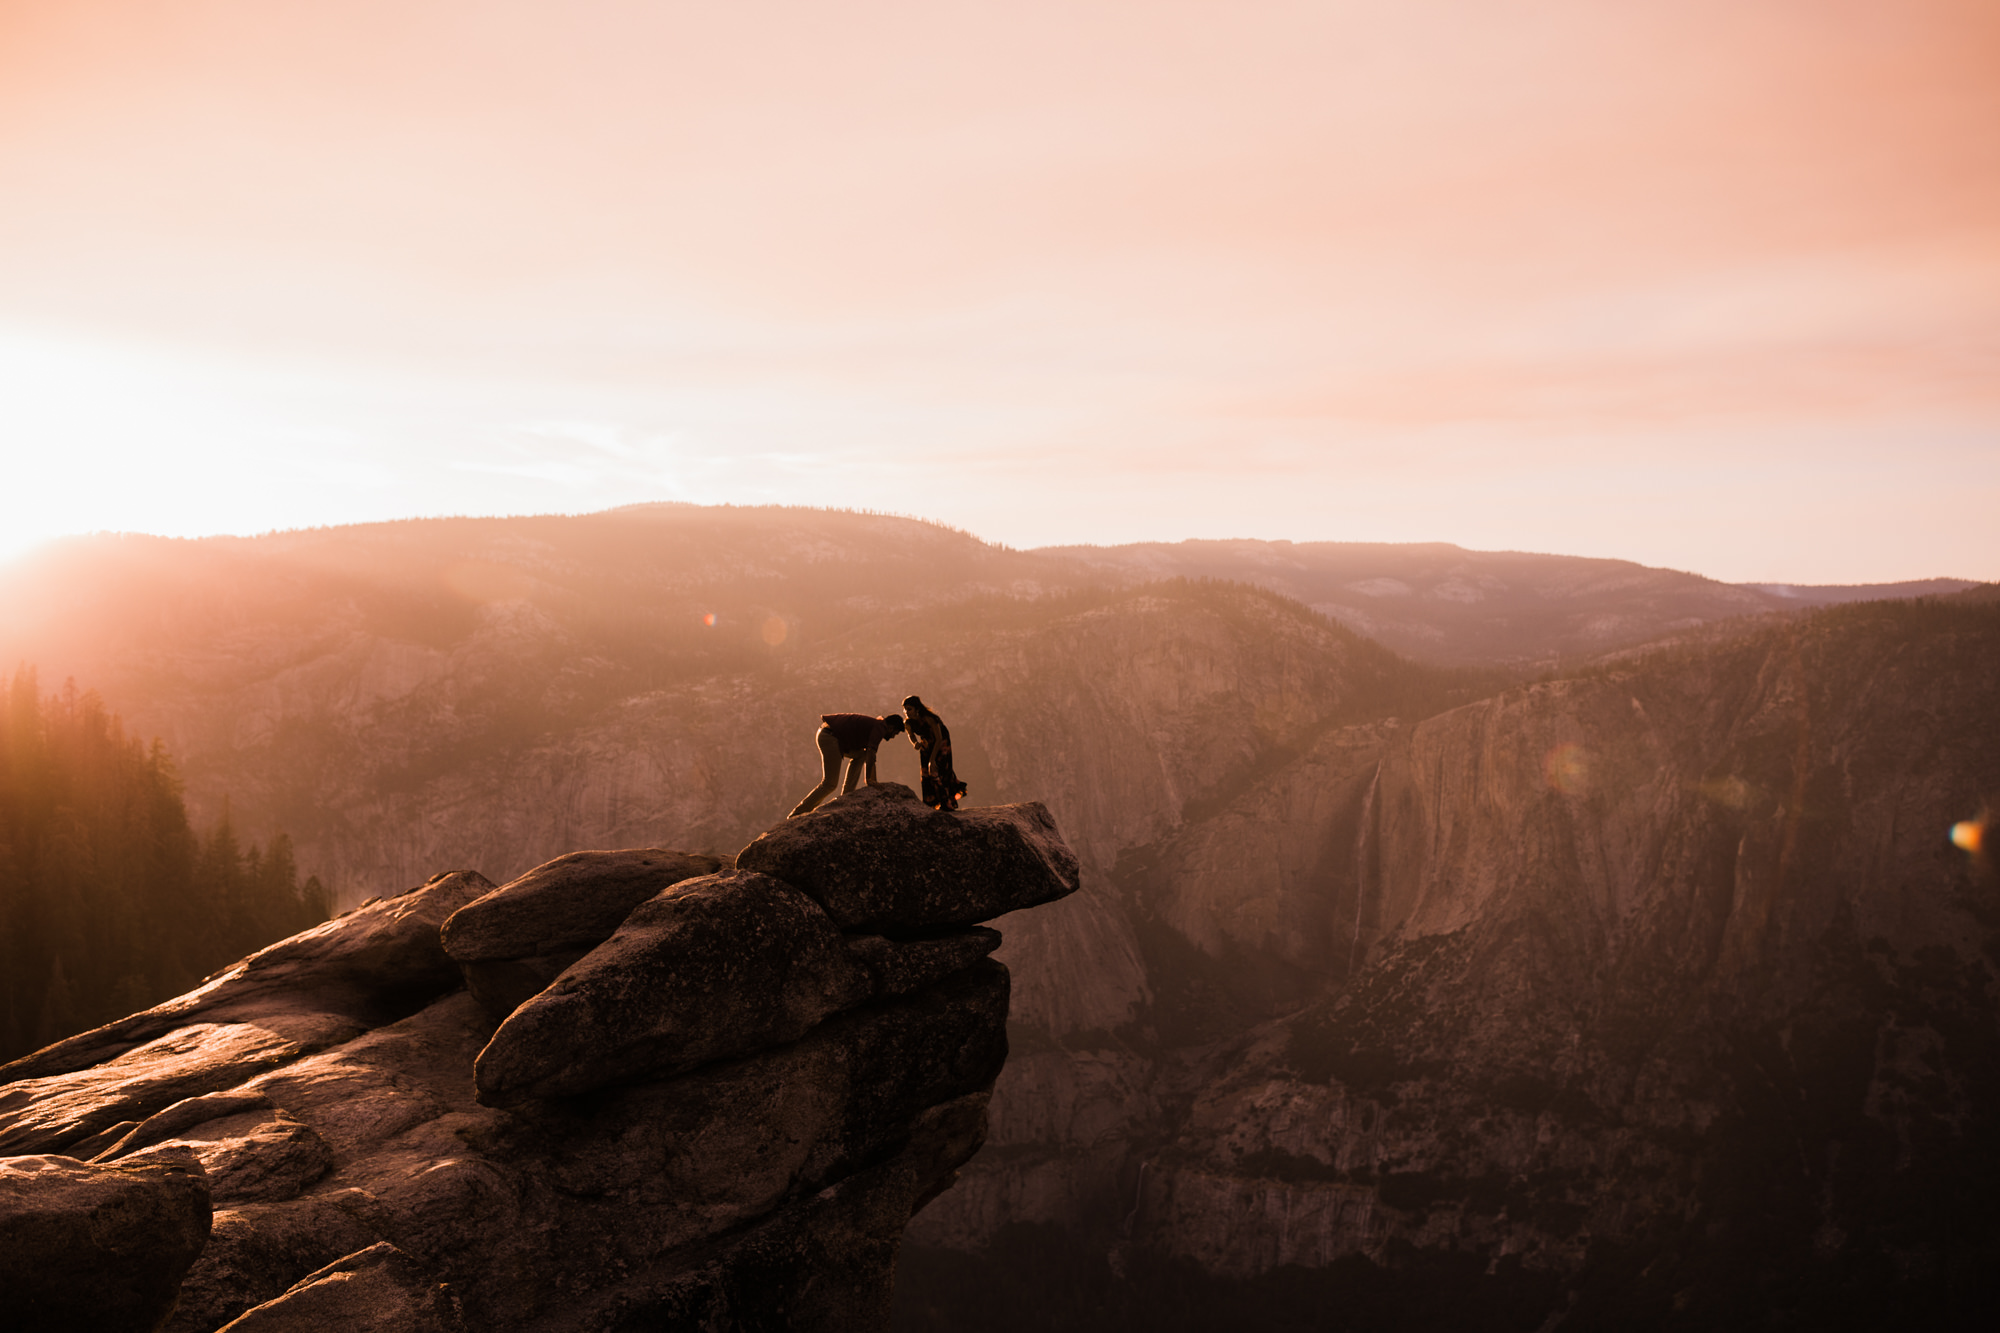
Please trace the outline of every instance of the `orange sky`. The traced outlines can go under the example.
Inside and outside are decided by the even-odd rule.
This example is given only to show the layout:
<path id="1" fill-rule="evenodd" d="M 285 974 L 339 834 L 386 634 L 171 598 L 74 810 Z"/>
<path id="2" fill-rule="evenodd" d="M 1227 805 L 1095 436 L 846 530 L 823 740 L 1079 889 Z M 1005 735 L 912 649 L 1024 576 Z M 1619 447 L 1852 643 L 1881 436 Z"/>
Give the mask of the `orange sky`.
<path id="1" fill-rule="evenodd" d="M 1626 557 L 1733 578 L 1840 583 L 2000 570 L 2000 4 L 1985 0 L 1378 0 L 1309 4 L 778 3 L 196 0 L 0 2 L 0 553 L 66 530 L 238 531 L 428 513 L 576 510 L 647 499 L 840 504 L 935 516 L 1013 545 L 1212 536 L 1424 540 Z"/>

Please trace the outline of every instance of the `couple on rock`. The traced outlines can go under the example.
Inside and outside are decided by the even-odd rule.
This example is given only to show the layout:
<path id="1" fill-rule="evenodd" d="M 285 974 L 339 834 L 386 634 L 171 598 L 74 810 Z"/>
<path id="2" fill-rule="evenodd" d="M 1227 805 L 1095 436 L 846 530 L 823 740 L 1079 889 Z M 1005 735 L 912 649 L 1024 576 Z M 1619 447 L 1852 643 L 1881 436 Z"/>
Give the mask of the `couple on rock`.
<path id="1" fill-rule="evenodd" d="M 954 810 L 967 787 L 953 772 L 950 733 L 942 719 L 913 694 L 903 701 L 903 715 L 874 716 L 844 713 L 823 715 L 815 738 L 823 760 L 823 779 L 789 814 L 793 818 L 813 810 L 835 790 L 843 761 L 849 763 L 842 794 L 855 790 L 865 765 L 868 784 L 875 785 L 877 749 L 883 740 L 907 731 L 923 771 L 923 802 L 938 810 Z"/>

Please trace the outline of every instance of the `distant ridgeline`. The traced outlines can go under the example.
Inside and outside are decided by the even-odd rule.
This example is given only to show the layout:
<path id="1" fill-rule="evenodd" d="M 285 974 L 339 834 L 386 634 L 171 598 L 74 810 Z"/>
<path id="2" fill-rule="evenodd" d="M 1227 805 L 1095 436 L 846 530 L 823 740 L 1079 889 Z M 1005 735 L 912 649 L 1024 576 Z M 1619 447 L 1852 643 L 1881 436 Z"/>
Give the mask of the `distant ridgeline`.
<path id="1" fill-rule="evenodd" d="M 331 896 L 315 877 L 299 884 L 289 836 L 277 833 L 267 848 L 242 850 L 226 815 L 204 838 L 191 829 L 171 759 L 157 740 L 150 748 L 128 734 L 93 691 L 79 694 L 72 680 L 59 695 L 42 698 L 33 668 L 22 668 L 9 680 L 0 676 L 0 1062 L 187 990 L 211 971 L 262 946 L 316 924 L 331 915 Z"/>

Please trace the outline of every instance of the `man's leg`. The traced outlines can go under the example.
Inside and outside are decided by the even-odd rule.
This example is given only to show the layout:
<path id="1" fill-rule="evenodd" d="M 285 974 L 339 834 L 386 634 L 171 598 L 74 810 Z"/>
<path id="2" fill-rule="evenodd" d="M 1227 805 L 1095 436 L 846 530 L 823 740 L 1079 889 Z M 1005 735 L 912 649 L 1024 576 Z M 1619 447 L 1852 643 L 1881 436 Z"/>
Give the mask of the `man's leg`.
<path id="1" fill-rule="evenodd" d="M 822 780 L 794 809 L 788 817 L 796 817 L 812 810 L 833 791 L 839 779 L 842 756 L 838 743 L 829 728 L 822 726 L 817 734 L 816 740 L 822 756 L 823 768 Z"/>

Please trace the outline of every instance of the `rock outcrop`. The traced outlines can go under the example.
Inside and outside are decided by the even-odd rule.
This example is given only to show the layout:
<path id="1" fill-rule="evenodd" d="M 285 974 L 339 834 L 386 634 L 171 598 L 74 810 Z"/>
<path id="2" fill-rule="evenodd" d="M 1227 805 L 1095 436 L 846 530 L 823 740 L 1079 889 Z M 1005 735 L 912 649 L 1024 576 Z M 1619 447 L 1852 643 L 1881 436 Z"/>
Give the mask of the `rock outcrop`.
<path id="1" fill-rule="evenodd" d="M 828 807 L 823 822 L 782 824 L 759 837 L 736 856 L 737 869 L 766 872 L 792 883 L 814 900 L 842 930 L 912 936 L 973 925 L 1010 911 L 1036 906 L 1067 896 L 1078 888 L 1078 860 L 1059 836 L 1045 806 L 1040 802 L 946 813 L 921 805 L 906 786 L 886 782 Z M 849 854 L 827 856 L 827 830 L 836 830 Z"/>
<path id="2" fill-rule="evenodd" d="M 581 1093 L 640 1075 L 670 1076 L 715 1060 L 794 1041 L 832 1015 L 870 996 L 868 981 L 848 956 L 836 926 L 808 897 L 783 881 L 753 872 L 737 871 L 683 882 L 639 906 L 611 938 L 562 974 L 548 989 L 526 1001 L 502 1023 L 475 1065 L 480 1099 L 501 1106 L 530 1097 Z"/>
<path id="3" fill-rule="evenodd" d="M 545 987 L 592 948 L 609 937 L 639 905 L 682 879 L 713 873 L 722 866 L 718 858 L 651 848 L 609 852 L 575 852 L 545 863 L 457 911 L 445 922 L 441 935 L 444 950 L 458 965 L 470 991 L 498 1021 Z"/>
<path id="4" fill-rule="evenodd" d="M 211 1219 L 210 1190 L 200 1165 L 184 1158 L 94 1166 L 60 1155 L 0 1157 L 0 1322 L 19 1333 L 151 1333 L 171 1309 L 181 1281 L 208 1239 Z"/>
<path id="5" fill-rule="evenodd" d="M 155 1328 L 180 1287 L 167 1330 L 578 1330 L 647 1327 L 872 1329 L 885 1327 L 895 1256 L 908 1218 L 947 1187 L 985 1138 L 987 1099 L 1006 1056 L 1007 970 L 987 957 L 1000 937 L 972 924 L 1073 888 L 1075 862 L 1040 807 L 965 811 L 961 827 L 910 837 L 930 814 L 905 789 L 879 788 L 841 798 L 779 830 L 796 863 L 868 866 L 866 935 L 845 931 L 803 884 L 661 849 L 568 856 L 497 889 L 470 872 L 448 874 L 265 950 L 189 995 L 0 1068 L 0 1143 L 21 1156 L 0 1159 L 0 1225 L 24 1255 L 67 1245 L 74 1251 L 45 1283 L 70 1326 Z M 460 982 L 485 961 L 554 956 L 582 951 L 551 983 L 502 1016 Z M 1017 870 L 954 886 L 946 912 L 928 867 L 941 842 L 968 860 Z M 119 1206 L 140 1228 L 135 1242 L 88 1222 L 86 1191 L 118 1189 L 152 1202 Z M 94 1324 L 95 1270 L 137 1246 L 153 1257 L 102 1293 L 106 1323 Z M 69 1244 L 80 1226 L 106 1237 L 103 1256 Z"/>

